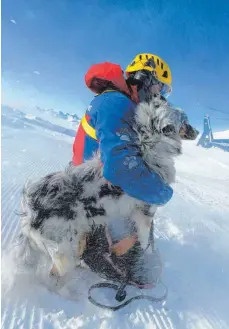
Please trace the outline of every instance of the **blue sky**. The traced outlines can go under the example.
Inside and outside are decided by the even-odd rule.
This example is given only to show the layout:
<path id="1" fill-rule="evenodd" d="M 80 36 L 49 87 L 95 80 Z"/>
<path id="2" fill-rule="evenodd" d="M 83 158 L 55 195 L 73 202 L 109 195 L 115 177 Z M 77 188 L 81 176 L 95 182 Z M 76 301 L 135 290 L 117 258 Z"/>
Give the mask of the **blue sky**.
<path id="1" fill-rule="evenodd" d="M 84 81 L 84 75 L 91 64 L 106 61 L 119 63 L 124 69 L 138 52 L 154 53 L 162 57 L 170 65 L 173 75 L 173 91 L 170 97 L 171 102 L 185 110 L 193 124 L 202 127 L 203 116 L 206 112 L 212 115 L 213 129 L 228 129 L 229 121 L 229 0 L 137 0 L 112 0 L 80 0 L 2 0 L 2 103 L 20 107 L 39 106 L 73 112 L 81 115 L 94 95 L 86 87 Z M 211 111 L 210 107 L 226 112 Z"/>

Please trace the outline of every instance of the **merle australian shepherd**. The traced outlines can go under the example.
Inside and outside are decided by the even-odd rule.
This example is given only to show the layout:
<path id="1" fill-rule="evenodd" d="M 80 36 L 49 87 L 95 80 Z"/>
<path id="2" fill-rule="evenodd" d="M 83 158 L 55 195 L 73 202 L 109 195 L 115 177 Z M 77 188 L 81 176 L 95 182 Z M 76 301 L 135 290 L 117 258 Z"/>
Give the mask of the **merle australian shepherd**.
<path id="1" fill-rule="evenodd" d="M 103 177 L 103 170 L 98 153 L 91 159 L 77 167 L 69 166 L 64 171 L 52 173 L 35 182 L 27 184 L 24 188 L 21 204 L 21 233 L 28 242 L 31 249 L 42 254 L 53 262 L 50 270 L 56 271 L 60 276 L 79 265 L 82 253 L 85 247 L 85 237 L 90 231 L 93 224 L 105 225 L 116 218 L 129 219 L 136 224 L 138 239 L 143 245 L 149 234 L 150 214 L 144 210 L 151 209 L 149 205 L 126 194 L 120 187 L 114 186 Z M 175 168 L 173 158 L 181 154 L 181 138 L 179 134 L 179 126 L 175 120 L 174 111 L 165 100 L 155 95 L 150 103 L 141 103 L 136 107 L 136 111 L 129 125 L 131 131 L 129 139 L 134 133 L 135 137 L 133 141 L 137 154 L 141 154 L 144 163 L 152 172 L 156 172 L 167 184 L 171 184 L 175 178 Z"/>

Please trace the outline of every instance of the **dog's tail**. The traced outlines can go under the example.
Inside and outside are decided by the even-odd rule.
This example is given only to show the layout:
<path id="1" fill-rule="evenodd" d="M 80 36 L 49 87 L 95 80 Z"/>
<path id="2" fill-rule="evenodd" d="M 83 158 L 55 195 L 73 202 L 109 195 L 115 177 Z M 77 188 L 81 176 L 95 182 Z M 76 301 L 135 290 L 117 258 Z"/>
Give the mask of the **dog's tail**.
<path id="1" fill-rule="evenodd" d="M 65 250 L 63 245 L 60 246 L 60 244 L 53 240 L 49 239 L 44 235 L 43 235 L 39 229 L 34 228 L 32 224 L 37 214 L 32 208 L 30 200 L 30 192 L 34 189 L 34 185 L 27 182 L 24 187 L 22 195 L 20 210 L 21 231 L 23 236 L 28 240 L 31 248 L 38 253 L 49 259 L 52 264 L 51 269 L 54 268 L 59 275 L 63 275 L 72 268 L 74 261 L 70 256 L 68 252 Z"/>
<path id="2" fill-rule="evenodd" d="M 20 232 L 20 233 L 14 242 L 8 245 L 7 249 L 2 252 L 2 274 L 1 272 L 2 280 L 2 293 L 4 297 L 11 296 L 17 296 L 21 293 L 25 293 L 31 291 L 31 285 L 37 281 L 48 282 L 48 275 L 52 266 L 52 262 L 50 258 L 45 256 L 43 253 L 39 252 L 32 246 L 31 239 L 25 236 Z"/>
<path id="3" fill-rule="evenodd" d="M 25 246 L 22 258 L 27 255 L 27 256 L 32 253 L 37 255 L 37 259 L 39 259 L 38 253 L 50 260 L 50 264 L 58 262 L 57 258 L 58 250 L 58 244 L 50 239 L 46 239 L 41 233 L 40 230 L 33 229 L 32 222 L 33 216 L 37 216 L 36 215 L 31 207 L 29 193 L 31 185 L 30 182 L 27 182 L 24 187 L 21 200 L 20 211 L 19 216 L 20 214 L 21 230 L 21 235 L 24 240 L 24 246 Z"/>

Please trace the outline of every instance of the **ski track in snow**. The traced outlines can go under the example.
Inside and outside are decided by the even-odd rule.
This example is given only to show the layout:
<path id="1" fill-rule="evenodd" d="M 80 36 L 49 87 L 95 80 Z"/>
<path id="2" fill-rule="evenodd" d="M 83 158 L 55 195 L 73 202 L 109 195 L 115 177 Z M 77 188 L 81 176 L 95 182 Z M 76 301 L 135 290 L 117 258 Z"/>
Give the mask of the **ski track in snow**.
<path id="1" fill-rule="evenodd" d="M 195 146 L 196 142 L 184 142 L 184 155 L 176 160 L 177 179 L 174 185 L 174 197 L 165 207 L 158 209 L 155 227 L 156 241 L 164 262 L 163 280 L 170 289 L 166 305 L 154 305 L 146 301 L 136 301 L 117 312 L 113 312 L 95 307 L 87 301 L 87 290 L 94 283 L 102 280 L 91 273 L 82 273 L 81 279 L 74 283 L 80 294 L 78 300 L 73 301 L 48 291 L 45 287 L 34 284 L 27 292 L 2 298 L 2 328 L 7 329 L 19 328 L 48 329 L 52 328 L 65 329 L 81 328 L 122 329 L 130 328 L 185 329 L 229 329 L 229 296 L 229 219 L 229 153 L 216 149 L 207 150 Z M 19 110 L 14 112 L 8 110 L 3 112 L 4 120 L 2 128 L 2 254 L 19 233 L 19 218 L 16 213 L 19 209 L 21 191 L 26 180 L 38 178 L 53 171 L 61 170 L 71 159 L 73 137 L 71 131 L 57 128 L 62 123 L 61 119 L 53 125 L 50 117 L 50 126 L 46 118 L 42 128 L 42 121 L 36 124 L 36 117 L 22 115 Z M 70 123 L 63 122 L 63 127 L 71 129 Z"/>

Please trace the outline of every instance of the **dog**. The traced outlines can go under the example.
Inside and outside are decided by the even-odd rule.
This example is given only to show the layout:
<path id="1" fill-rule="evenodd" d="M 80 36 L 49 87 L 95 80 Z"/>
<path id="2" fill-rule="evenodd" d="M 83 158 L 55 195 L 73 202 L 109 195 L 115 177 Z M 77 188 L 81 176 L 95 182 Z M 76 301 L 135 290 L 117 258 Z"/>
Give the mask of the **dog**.
<path id="1" fill-rule="evenodd" d="M 128 195 L 119 187 L 113 185 L 104 178 L 100 157 L 98 152 L 91 159 L 76 167 L 70 165 L 63 171 L 52 173 L 35 182 L 25 185 L 21 202 L 21 234 L 28 240 L 30 248 L 41 253 L 51 260 L 50 273 L 62 276 L 77 266 L 81 265 L 81 257 L 85 248 L 86 238 L 93 224 L 100 225 L 105 225 L 116 218 L 130 219 L 136 226 L 138 239 L 142 245 L 146 242 L 148 236 L 150 223 L 152 219 L 152 214 L 156 211 L 156 207 L 136 199 Z M 150 102 L 145 102 L 138 104 L 134 117 L 128 122 L 129 130 L 122 132 L 129 137 L 134 133 L 133 143 L 149 170 L 158 174 L 168 185 L 175 181 L 175 169 L 174 158 L 182 153 L 179 131 L 180 127 L 174 117 L 174 111 L 164 99 L 155 95 Z"/>

